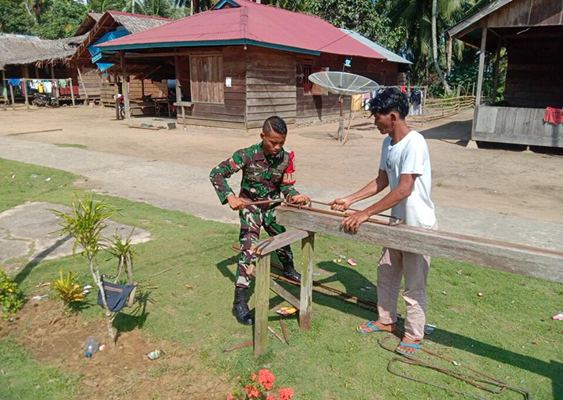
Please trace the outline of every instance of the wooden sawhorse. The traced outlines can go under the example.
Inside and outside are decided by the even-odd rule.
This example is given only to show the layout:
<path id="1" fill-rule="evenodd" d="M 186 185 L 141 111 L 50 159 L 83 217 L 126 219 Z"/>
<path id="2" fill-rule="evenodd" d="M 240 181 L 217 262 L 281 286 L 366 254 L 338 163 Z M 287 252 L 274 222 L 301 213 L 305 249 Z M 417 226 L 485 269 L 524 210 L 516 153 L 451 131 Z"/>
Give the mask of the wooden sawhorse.
<path id="1" fill-rule="evenodd" d="M 258 243 L 255 247 L 258 254 L 256 273 L 255 296 L 254 354 L 256 358 L 265 353 L 268 343 L 268 320 L 270 289 L 299 310 L 299 325 L 302 330 L 309 330 L 311 326 L 313 275 L 314 234 L 303 230 L 291 230 Z M 302 241 L 302 278 L 300 294 L 300 300 L 276 282 L 270 278 L 271 261 L 270 256 L 273 251 L 300 240 Z"/>

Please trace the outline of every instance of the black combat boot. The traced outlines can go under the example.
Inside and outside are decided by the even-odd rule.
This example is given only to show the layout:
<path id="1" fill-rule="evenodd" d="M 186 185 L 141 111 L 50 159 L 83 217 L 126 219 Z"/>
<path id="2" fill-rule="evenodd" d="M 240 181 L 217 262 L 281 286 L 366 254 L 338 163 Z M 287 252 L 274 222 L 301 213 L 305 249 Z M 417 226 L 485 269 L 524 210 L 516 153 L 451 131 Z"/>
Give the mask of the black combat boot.
<path id="1" fill-rule="evenodd" d="M 248 288 L 235 287 L 235 294 L 232 312 L 236 318 L 238 322 L 244 325 L 253 325 L 254 321 L 248 306 Z"/>
<path id="2" fill-rule="evenodd" d="M 294 281 L 301 283 L 301 274 L 296 271 L 292 265 L 288 265 L 290 266 L 284 266 L 284 270 L 283 273 L 285 277 Z"/>

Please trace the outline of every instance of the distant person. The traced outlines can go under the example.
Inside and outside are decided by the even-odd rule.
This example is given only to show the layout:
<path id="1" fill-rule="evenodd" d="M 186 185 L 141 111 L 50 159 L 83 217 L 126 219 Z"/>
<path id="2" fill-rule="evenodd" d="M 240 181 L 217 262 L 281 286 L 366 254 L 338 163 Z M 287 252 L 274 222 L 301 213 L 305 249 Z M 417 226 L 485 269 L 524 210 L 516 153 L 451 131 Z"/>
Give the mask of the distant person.
<path id="1" fill-rule="evenodd" d="M 408 127 L 405 120 L 409 110 L 407 95 L 397 88 L 387 88 L 379 91 L 376 97 L 370 102 L 370 110 L 375 119 L 375 124 L 381 134 L 389 136 L 384 139 L 377 178 L 369 183 L 362 189 L 346 197 L 337 199 L 331 203 L 333 210 L 346 211 L 352 204 L 375 195 L 390 186 L 390 192 L 379 201 L 362 211 L 356 212 L 344 219 L 341 226 L 354 233 L 372 216 L 392 208 L 392 215 L 404 220 L 405 225 L 428 229 L 437 229 L 437 224 L 434 207 L 430 198 L 431 188 L 431 166 L 427 143 L 422 135 Z M 426 293 L 427 281 L 431 257 L 384 247 L 379 263 L 377 277 L 378 320 L 362 323 L 356 330 L 360 333 L 365 334 L 394 331 L 397 318 L 397 304 L 403 276 L 405 281 L 405 289 L 403 295 L 407 308 L 405 323 L 405 333 L 395 352 L 406 355 L 414 355 L 422 346 L 427 306 Z"/>
<path id="2" fill-rule="evenodd" d="M 250 326 L 254 322 L 248 306 L 248 292 L 257 256 L 250 248 L 258 242 L 261 226 L 272 236 L 285 232 L 285 228 L 276 222 L 275 208 L 279 203 L 259 205 L 246 205 L 249 202 L 280 199 L 282 195 L 292 203 L 304 204 L 310 201 L 309 197 L 299 194 L 295 188 L 294 167 L 294 153 L 284 148 L 287 135 L 287 126 L 283 119 L 274 115 L 265 121 L 260 136 L 262 141 L 252 146 L 235 152 L 232 157 L 220 164 L 211 171 L 210 178 L 222 204 L 229 204 L 230 208 L 238 211 L 241 225 L 239 238 L 241 250 L 239 257 L 235 287 L 233 314 L 240 323 Z M 293 254 L 289 245 L 275 251 L 283 266 L 284 276 L 300 283 L 301 275 L 294 269 Z M 228 184 L 227 179 L 240 170 L 243 171 L 240 194 L 236 196 Z"/>

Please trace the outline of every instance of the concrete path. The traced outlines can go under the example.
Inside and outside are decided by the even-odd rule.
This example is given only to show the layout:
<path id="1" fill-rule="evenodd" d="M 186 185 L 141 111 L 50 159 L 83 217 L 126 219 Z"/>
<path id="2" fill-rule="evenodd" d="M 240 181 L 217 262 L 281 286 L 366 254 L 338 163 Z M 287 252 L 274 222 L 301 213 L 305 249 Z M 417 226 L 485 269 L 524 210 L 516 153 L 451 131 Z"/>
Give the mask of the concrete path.
<path id="1" fill-rule="evenodd" d="M 165 209 L 177 210 L 206 219 L 232 223 L 237 222 L 237 214 L 225 206 L 221 206 L 208 179 L 209 170 L 205 168 L 72 148 L 64 148 L 48 144 L 0 136 L 0 158 L 24 162 L 63 170 L 83 176 L 87 180 L 79 184 L 90 189 L 135 201 L 146 202 Z M 502 240 L 541 247 L 563 250 L 563 244 L 560 239 L 563 225 L 496 213 L 451 207 L 441 207 L 438 203 L 437 210 L 441 230 Z M 300 185 L 300 190 L 318 200 L 329 201 L 344 194 L 339 188 L 307 185 Z M 237 187 L 240 175 L 231 180 L 233 187 Z"/>

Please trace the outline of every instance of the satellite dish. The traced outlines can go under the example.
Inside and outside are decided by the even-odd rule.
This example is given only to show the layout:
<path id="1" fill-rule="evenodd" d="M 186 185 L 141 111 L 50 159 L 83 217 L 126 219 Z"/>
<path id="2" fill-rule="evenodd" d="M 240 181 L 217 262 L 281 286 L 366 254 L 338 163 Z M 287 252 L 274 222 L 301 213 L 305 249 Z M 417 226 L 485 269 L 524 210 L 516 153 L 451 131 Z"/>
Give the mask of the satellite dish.
<path id="1" fill-rule="evenodd" d="M 374 81 L 363 76 L 345 72 L 329 71 L 322 71 L 309 75 L 309 81 L 312 83 L 324 88 L 330 92 L 339 95 L 340 109 L 340 120 L 338 133 L 335 139 L 342 141 L 344 140 L 344 114 L 343 107 L 344 101 L 343 96 L 349 96 L 371 92 L 378 89 L 379 85 Z"/>

